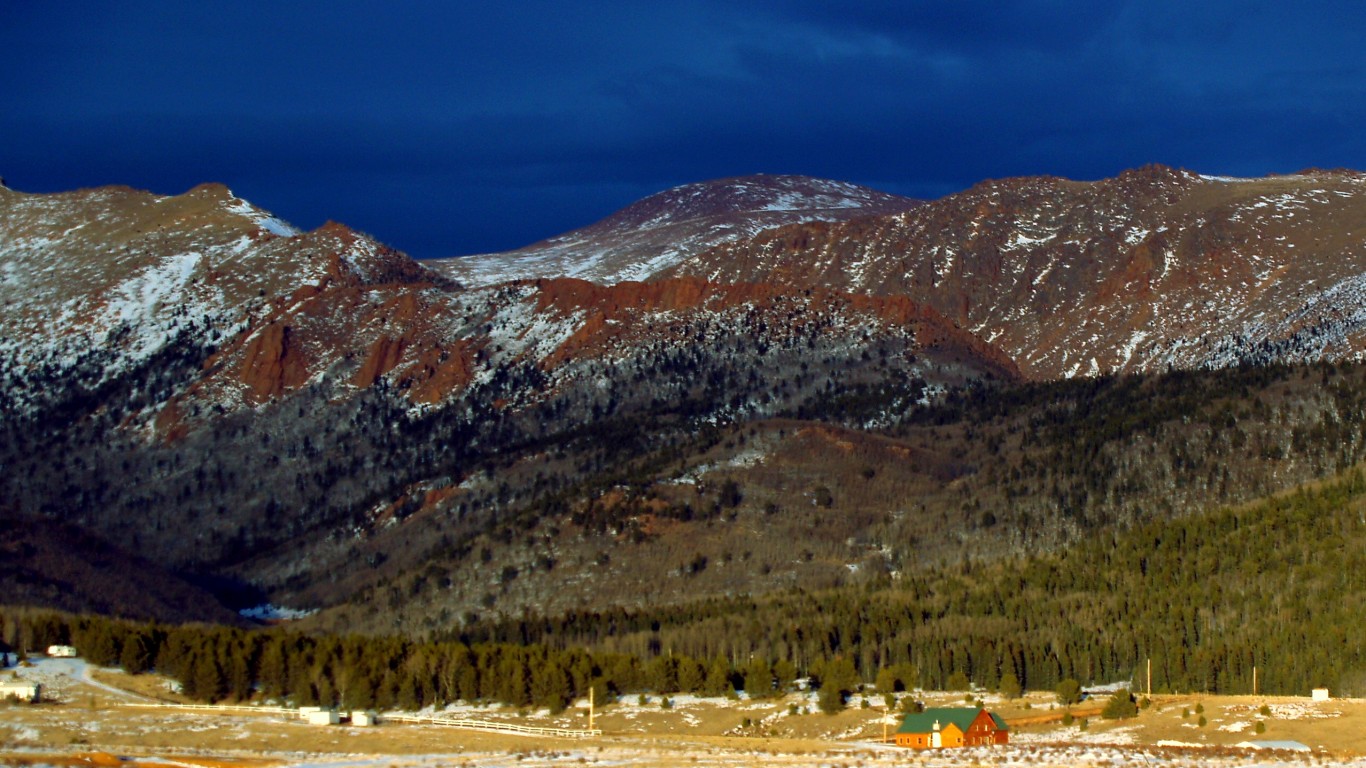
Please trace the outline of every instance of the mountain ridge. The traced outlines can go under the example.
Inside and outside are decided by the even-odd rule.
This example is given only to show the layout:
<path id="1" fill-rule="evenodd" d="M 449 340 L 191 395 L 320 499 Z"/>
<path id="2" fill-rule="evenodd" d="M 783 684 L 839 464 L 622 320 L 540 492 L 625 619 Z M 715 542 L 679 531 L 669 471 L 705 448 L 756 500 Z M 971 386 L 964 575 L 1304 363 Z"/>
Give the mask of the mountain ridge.
<path id="1" fill-rule="evenodd" d="M 5 194 L 0 200 L 0 378 L 6 408 L 0 426 L 4 492 L 21 516 L 62 520 L 189 573 L 237 575 L 278 589 L 325 583 L 366 551 L 368 539 L 411 517 L 433 517 L 457 548 L 478 530 L 500 526 L 538 499 L 599 473 L 629 446 L 644 456 L 706 429 L 807 407 L 840 389 L 898 379 L 908 403 L 932 400 L 969 381 L 1014 381 L 1019 371 L 991 346 L 903 297 L 869 297 L 818 289 L 796 291 L 751 284 L 715 284 L 694 277 L 600 286 L 566 277 L 468 288 L 341 224 L 301 233 L 216 184 L 168 198 L 119 187 L 51 195 Z M 527 486 L 486 485 L 486 474 L 545 461 Z M 379 576 L 379 554 L 371 570 L 358 572 L 364 584 Z M 603 446 L 596 434 L 614 434 L 614 445 Z"/>
<path id="2" fill-rule="evenodd" d="M 1029 376 L 1039 378 L 1276 360 L 1359 359 L 1366 348 L 1366 325 L 1359 313 L 1339 311 L 1357 305 L 1366 257 L 1366 175 L 1349 171 L 1243 180 L 1204 176 L 1163 166 L 1149 166 L 1096 182 L 1075 182 L 1048 176 L 985 182 L 907 212 L 849 222 L 800 224 L 768 230 L 745 242 L 718 246 L 660 275 L 697 274 L 716 281 L 743 279 L 797 287 L 818 284 L 861 293 L 909 295 L 1005 349 Z"/>
<path id="3" fill-rule="evenodd" d="M 468 285 L 484 285 L 511 280 L 566 276 L 607 284 L 626 281 L 642 281 L 708 247 L 752 236 L 762 230 L 783 224 L 814 220 L 835 221 L 908 209 L 921 202 L 843 182 L 801 176 L 757 174 L 686 184 L 652 194 L 590 225 L 508 252 L 428 260 L 424 264 Z"/>
<path id="4" fill-rule="evenodd" d="M 790 223 L 698 248 L 643 281 L 542 277 L 481 284 L 453 279 L 339 223 L 303 233 L 213 184 L 168 198 L 119 187 L 49 195 L 0 194 L 0 461 L 3 492 L 21 518 L 59 520 L 196 576 L 230 576 L 308 608 L 362 598 L 377 617 L 420 628 L 444 615 L 522 610 L 565 578 L 611 573 L 616 603 L 855 582 L 916 564 L 1062 546 L 1082 535 L 1158 515 L 1187 514 L 1251 488 L 1270 491 L 1330 472 L 1361 454 L 1355 368 L 1303 367 L 1359 357 L 1365 176 L 1344 172 L 1234 181 L 1154 165 L 1095 183 L 1044 177 L 986 182 L 937 202 L 889 201 L 891 213 L 855 208 L 849 219 Z M 667 196 L 633 209 L 630 223 L 674 222 L 657 208 Z M 1155 394 L 1194 422 L 1148 411 Z M 565 605 L 600 599 L 565 585 Z M 676 219 L 706 223 L 704 203 Z"/>

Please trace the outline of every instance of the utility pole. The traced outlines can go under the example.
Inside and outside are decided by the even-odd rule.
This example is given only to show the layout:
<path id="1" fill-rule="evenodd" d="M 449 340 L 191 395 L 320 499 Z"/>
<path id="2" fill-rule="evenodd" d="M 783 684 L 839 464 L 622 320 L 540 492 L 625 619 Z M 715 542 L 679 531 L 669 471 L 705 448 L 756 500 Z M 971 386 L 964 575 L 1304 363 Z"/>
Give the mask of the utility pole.
<path id="1" fill-rule="evenodd" d="M 590 685 L 589 690 L 590 695 L 589 698 L 589 713 L 588 730 L 591 731 L 594 729 L 594 689 L 592 685 Z"/>
<path id="2" fill-rule="evenodd" d="M 1151 659 L 1151 658 L 1147 658 L 1147 696 L 1151 701 L 1152 691 Z"/>
<path id="3" fill-rule="evenodd" d="M 1254 664 L 1253 671 L 1253 676 L 1252 691 L 1254 697 L 1258 694 L 1258 679 L 1257 668 Z"/>

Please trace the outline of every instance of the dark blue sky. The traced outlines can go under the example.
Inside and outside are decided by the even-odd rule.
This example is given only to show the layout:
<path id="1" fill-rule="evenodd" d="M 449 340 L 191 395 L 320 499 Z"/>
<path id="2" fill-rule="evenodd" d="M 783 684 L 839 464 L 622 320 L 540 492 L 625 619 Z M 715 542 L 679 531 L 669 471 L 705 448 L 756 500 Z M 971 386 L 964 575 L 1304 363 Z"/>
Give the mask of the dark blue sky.
<path id="1" fill-rule="evenodd" d="M 388 2 L 12 2 L 0 3 L 0 173 L 15 190 L 49 191 L 116 183 L 176 194 L 202 181 L 222 181 L 240 195 L 305 228 L 339 219 L 419 258 L 513 248 L 593 221 L 647 194 L 681 183 L 758 172 L 819 175 L 918 197 L 938 197 L 991 177 L 1046 173 L 1090 180 L 1153 161 L 1219 174 L 1259 175 L 1313 166 L 1366 168 L 1366 3 L 1146 0 L 1132 2 L 810 1 Z"/>

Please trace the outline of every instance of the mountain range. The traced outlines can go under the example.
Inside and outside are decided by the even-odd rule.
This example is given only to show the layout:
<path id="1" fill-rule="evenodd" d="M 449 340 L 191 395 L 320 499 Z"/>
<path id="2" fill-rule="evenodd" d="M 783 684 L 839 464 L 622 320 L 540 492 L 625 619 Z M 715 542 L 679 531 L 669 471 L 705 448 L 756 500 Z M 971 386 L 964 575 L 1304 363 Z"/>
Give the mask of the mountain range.
<path id="1" fill-rule="evenodd" d="M 304 233 L 215 184 L 170 197 L 118 187 L 39 195 L 0 188 L 0 389 L 4 514 L 16 526 L 72 525 L 83 551 L 128 551 L 127 566 L 185 586 L 161 604 L 166 618 L 187 617 L 185 595 L 207 586 L 232 603 L 270 599 L 320 611 L 317 624 L 424 631 L 484 614 L 671 601 L 881 578 L 923 562 L 955 562 L 1065 544 L 1090 530 L 1267 493 L 1338 470 L 1362 453 L 1354 362 L 1366 348 L 1359 287 L 1366 278 L 1366 174 L 1315 170 L 1264 179 L 1230 179 L 1154 165 L 1094 183 L 1043 177 L 991 181 L 935 201 L 915 201 L 843 183 L 789 176 L 752 176 L 687 185 L 649 197 L 591 226 L 512 252 L 419 262 L 339 223 Z M 90 586 L 65 577 L 62 605 L 116 610 Z M 36 558 L 25 583 L 59 578 Z"/>

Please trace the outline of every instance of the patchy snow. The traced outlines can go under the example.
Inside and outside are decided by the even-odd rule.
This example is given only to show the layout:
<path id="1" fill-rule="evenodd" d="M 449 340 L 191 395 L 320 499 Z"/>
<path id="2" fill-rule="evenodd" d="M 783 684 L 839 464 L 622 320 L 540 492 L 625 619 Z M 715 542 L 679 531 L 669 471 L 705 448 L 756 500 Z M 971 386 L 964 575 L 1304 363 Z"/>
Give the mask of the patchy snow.
<path id="1" fill-rule="evenodd" d="M 250 219 L 260 228 L 276 236 L 291 237 L 298 235 L 300 231 L 285 221 L 281 220 L 241 199 L 233 196 L 231 201 L 224 208 L 229 212 Z"/>
<path id="2" fill-rule="evenodd" d="M 110 324 L 122 322 L 127 323 L 150 320 L 170 303 L 177 300 L 203 261 L 202 253 L 193 252 L 169 256 L 159 264 L 149 268 L 118 286 L 106 305 L 105 322 Z"/>
<path id="3" fill-rule="evenodd" d="M 1036 237 L 1032 237 L 1026 234 L 1022 231 L 1018 231 L 1013 232 L 1009 240 L 1003 247 L 1004 250 L 1014 250 L 1023 248 L 1027 248 L 1049 242 L 1053 237 L 1052 233 L 1045 235 L 1042 234 Z"/>
<path id="4" fill-rule="evenodd" d="M 80 692 L 77 686 L 82 685 L 97 689 L 103 693 L 124 701 L 149 701 L 147 698 L 95 680 L 92 675 L 93 670 L 112 672 L 117 670 L 92 665 L 80 658 L 55 658 L 36 656 L 30 658 L 31 667 L 17 667 L 12 671 L 23 679 L 39 683 L 43 686 L 43 697 L 69 701 L 73 700 Z"/>
<path id="5" fill-rule="evenodd" d="M 897 198 L 851 184 L 798 177 L 775 176 L 758 179 L 737 179 L 725 184 L 710 182 L 686 185 L 651 196 L 599 223 L 513 251 L 434 260 L 427 265 L 471 287 L 488 286 L 519 279 L 573 277 L 603 284 L 649 280 L 710 248 L 752 237 L 766 230 L 795 223 L 846 220 L 866 210 L 889 210 Z M 633 219 L 630 214 L 640 206 L 651 206 L 648 218 Z"/>
<path id="6" fill-rule="evenodd" d="M 286 621 L 299 619 L 315 613 L 317 609 L 296 609 L 265 603 L 257 606 L 240 610 L 239 615 L 249 619 L 265 622 L 270 621 Z"/>

